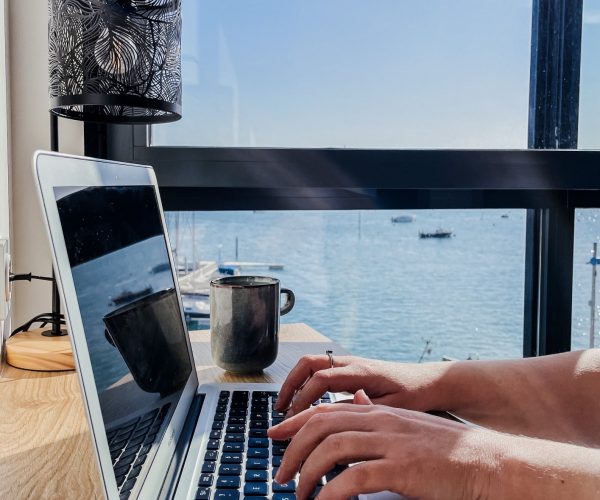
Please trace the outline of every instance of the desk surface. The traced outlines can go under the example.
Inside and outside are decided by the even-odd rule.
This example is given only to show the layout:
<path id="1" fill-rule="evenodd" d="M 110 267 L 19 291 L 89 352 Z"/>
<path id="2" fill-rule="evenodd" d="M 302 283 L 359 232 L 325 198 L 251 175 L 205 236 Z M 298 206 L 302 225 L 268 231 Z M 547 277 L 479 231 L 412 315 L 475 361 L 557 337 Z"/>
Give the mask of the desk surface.
<path id="1" fill-rule="evenodd" d="M 96 462 L 91 444 L 89 427 L 85 415 L 80 386 L 75 372 L 36 372 L 21 370 L 2 364 L 0 368 L 0 498 L 20 499 L 31 498 L 102 498 Z M 200 383 L 215 382 L 270 382 L 281 383 L 299 358 L 305 354 L 321 354 L 332 348 L 339 353 L 344 352 L 341 347 L 332 344 L 330 340 L 304 324 L 281 325 L 279 356 L 275 363 L 258 376 L 236 375 L 224 371 L 213 364 L 211 359 L 209 335 L 207 331 L 191 332 L 192 345 Z"/>

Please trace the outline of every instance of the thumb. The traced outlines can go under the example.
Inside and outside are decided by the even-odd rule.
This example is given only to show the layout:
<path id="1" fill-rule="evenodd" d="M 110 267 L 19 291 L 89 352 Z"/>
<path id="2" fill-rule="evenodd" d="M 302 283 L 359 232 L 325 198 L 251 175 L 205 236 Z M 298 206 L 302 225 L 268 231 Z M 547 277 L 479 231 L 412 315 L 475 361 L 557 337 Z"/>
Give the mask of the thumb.
<path id="1" fill-rule="evenodd" d="M 367 395 L 363 389 L 359 389 L 354 395 L 353 402 L 354 404 L 363 405 L 373 405 L 373 403 Z"/>

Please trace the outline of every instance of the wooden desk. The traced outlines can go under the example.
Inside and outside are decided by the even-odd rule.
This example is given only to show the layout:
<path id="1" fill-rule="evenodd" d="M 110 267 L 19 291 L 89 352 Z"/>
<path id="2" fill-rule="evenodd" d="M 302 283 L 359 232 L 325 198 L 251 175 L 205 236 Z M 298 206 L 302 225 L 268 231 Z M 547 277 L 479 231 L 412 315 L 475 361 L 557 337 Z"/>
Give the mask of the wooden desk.
<path id="1" fill-rule="evenodd" d="M 80 386 L 75 372 L 35 372 L 16 369 L 4 364 L 0 368 L 0 499 L 35 499 L 102 498 L 99 476 L 91 443 L 91 436 L 85 415 Z M 305 324 L 282 325 L 278 360 L 259 376 L 235 376 L 213 365 L 210 354 L 209 335 L 207 331 L 190 332 L 200 383 L 215 382 L 270 382 L 281 383 L 299 358 L 305 354 L 323 354 L 326 349 L 332 349 L 340 355 L 344 350 Z"/>

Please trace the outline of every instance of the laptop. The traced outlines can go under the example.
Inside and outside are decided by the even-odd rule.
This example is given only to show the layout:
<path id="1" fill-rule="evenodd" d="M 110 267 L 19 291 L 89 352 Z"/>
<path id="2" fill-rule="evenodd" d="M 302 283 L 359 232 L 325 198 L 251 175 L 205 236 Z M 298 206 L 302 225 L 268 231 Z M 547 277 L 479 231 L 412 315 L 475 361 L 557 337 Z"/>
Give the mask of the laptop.
<path id="1" fill-rule="evenodd" d="M 151 167 L 38 151 L 34 157 L 34 173 L 50 238 L 54 264 L 71 339 L 105 495 L 108 499 L 147 499 L 166 498 L 202 500 L 252 498 L 272 498 L 276 500 L 294 500 L 295 481 L 279 486 L 272 479 L 288 443 L 268 440 L 266 430 L 284 417 L 273 409 L 279 388 L 277 384 L 207 384 L 199 385 L 172 256 L 155 175 Z M 324 394 L 319 403 L 335 402 L 336 394 Z M 342 471 L 342 466 L 328 473 L 322 484 Z"/>

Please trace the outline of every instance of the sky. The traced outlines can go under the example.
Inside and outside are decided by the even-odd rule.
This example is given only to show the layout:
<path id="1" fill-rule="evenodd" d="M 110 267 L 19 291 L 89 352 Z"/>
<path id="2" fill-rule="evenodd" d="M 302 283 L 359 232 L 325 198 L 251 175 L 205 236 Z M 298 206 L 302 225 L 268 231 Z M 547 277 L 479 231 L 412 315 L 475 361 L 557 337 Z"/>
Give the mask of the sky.
<path id="1" fill-rule="evenodd" d="M 153 127 L 153 144 L 212 146 L 382 148 L 526 148 L 528 110 L 531 31 L 531 0 L 301 0 L 282 2 L 278 0 L 183 0 L 183 119 L 177 123 Z M 599 65 L 595 60 L 600 40 L 600 0 L 585 0 L 586 17 L 582 71 L 582 142 L 593 144 L 600 114 L 598 99 Z"/>

